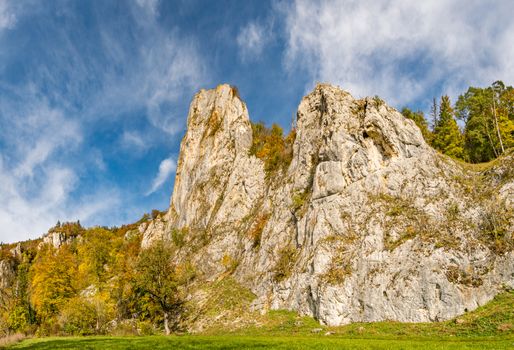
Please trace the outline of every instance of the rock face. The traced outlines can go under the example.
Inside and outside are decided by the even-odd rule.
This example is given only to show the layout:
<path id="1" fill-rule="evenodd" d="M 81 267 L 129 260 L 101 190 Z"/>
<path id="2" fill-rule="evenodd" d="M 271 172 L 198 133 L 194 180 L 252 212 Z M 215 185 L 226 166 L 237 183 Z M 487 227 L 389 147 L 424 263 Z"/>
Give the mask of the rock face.
<path id="1" fill-rule="evenodd" d="M 52 246 L 56 249 L 60 247 L 66 242 L 66 238 L 64 233 L 56 232 L 52 232 L 43 237 L 41 244 L 47 244 Z"/>
<path id="2" fill-rule="evenodd" d="M 0 289 L 3 289 L 2 290 L 11 286 L 13 281 L 15 277 L 15 268 L 13 262 L 10 260 L 5 259 L 0 261 Z"/>
<path id="3" fill-rule="evenodd" d="M 229 274 L 258 295 L 252 306 L 256 309 L 288 309 L 312 316 L 329 325 L 387 320 L 418 322 L 446 320 L 486 303 L 506 286 L 514 287 L 513 217 L 514 197 L 514 155 L 506 156 L 499 164 L 484 172 L 473 171 L 439 154 L 427 145 L 415 124 L 377 98 L 355 99 L 348 93 L 330 85 L 319 85 L 301 101 L 297 114 L 296 131 L 291 163 L 284 172 L 265 173 L 263 161 L 250 154 L 253 137 L 247 110 L 234 89 L 226 84 L 215 89 L 199 92 L 191 103 L 186 134 L 182 142 L 171 206 L 167 214 L 139 228 L 144 233 L 143 247 L 160 238 L 169 239 L 177 248 L 177 261 L 191 261 L 204 279 L 213 280 Z"/>

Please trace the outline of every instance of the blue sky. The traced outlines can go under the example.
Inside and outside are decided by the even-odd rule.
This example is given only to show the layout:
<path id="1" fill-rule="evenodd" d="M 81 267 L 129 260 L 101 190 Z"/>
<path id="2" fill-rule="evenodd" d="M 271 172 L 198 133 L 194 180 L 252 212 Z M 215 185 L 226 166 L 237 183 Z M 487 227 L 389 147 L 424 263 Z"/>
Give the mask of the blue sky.
<path id="1" fill-rule="evenodd" d="M 470 85 L 486 86 L 498 79 L 514 84 L 514 1 L 370 1 L 198 1 L 132 0 L 118 1 L 0 0 L 0 241 L 8 242 L 37 237 L 58 221 L 78 220 L 87 225 L 118 225 L 135 221 L 154 208 L 167 209 L 172 188 L 176 161 L 191 98 L 198 89 L 212 87 L 224 82 L 236 85 L 248 106 L 252 119 L 279 123 L 287 130 L 300 99 L 319 81 L 337 84 L 358 97 L 378 94 L 397 109 L 405 105 L 427 110 L 433 96 L 448 94 L 454 98 Z"/>

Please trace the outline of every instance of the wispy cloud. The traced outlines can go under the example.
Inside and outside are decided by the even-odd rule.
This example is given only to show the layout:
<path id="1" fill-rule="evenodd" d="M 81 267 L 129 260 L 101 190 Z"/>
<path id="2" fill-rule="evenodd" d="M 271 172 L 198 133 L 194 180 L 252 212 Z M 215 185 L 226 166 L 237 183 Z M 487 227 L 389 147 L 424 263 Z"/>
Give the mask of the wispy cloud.
<path id="1" fill-rule="evenodd" d="M 150 189 L 146 195 L 149 195 L 153 193 L 163 185 L 165 181 L 170 180 L 172 172 L 176 171 L 176 162 L 172 157 L 164 159 L 159 166 L 158 172 L 153 181 Z"/>
<path id="2" fill-rule="evenodd" d="M 131 219 L 127 216 L 148 211 L 149 203 L 141 204 L 148 188 L 140 189 L 141 193 L 128 193 L 120 188 L 127 186 L 139 187 L 130 182 L 131 160 L 164 138 L 161 134 L 175 134 L 182 130 L 192 92 L 207 81 L 202 56 L 194 43 L 176 29 L 163 28 L 158 22 L 158 1 L 129 2 L 124 6 L 112 8 L 112 3 L 87 3 L 96 8 L 90 12 L 94 15 L 106 12 L 109 16 L 98 16 L 86 28 L 74 1 L 40 6 L 36 1 L 34 9 L 23 14 L 24 18 L 17 23 L 8 1 L 0 0 L 0 29 L 7 28 L 7 17 L 11 29 L 0 34 L 0 47 L 11 48 L 0 53 L 0 241 L 14 241 L 38 236 L 59 220 L 80 220 L 88 224 L 115 224 Z M 162 161 L 158 175 L 152 182 L 152 192 L 156 191 L 174 170 L 174 160 Z M 119 153 L 117 141 L 137 152 Z M 44 25 L 46 31 L 34 31 L 24 25 Z M 113 171 L 123 171 L 123 180 Z M 13 79 L 13 66 L 19 75 Z M 55 15 L 61 19 L 59 23 L 53 21 Z M 113 178 L 126 183 L 112 183 Z M 119 130 L 127 130 L 124 134 L 118 135 Z M 145 132 L 136 131 L 142 125 Z M 31 45 L 17 45 L 20 41 Z"/>
<path id="3" fill-rule="evenodd" d="M 138 151 L 142 151 L 147 150 L 149 146 L 148 143 L 143 140 L 143 138 L 138 132 L 134 131 L 124 131 L 122 136 L 121 139 L 121 143 L 122 147 L 129 149 L 132 149 Z"/>
<path id="4" fill-rule="evenodd" d="M 44 168 L 38 173 L 39 177 L 18 176 L 5 164 L 4 159 L 0 155 L 0 199 L 2 203 L 0 207 L 0 241 L 25 240 L 45 232 L 59 220 L 87 220 L 101 212 L 119 204 L 119 196 L 115 191 L 103 189 L 91 191 L 90 195 L 87 201 L 80 195 L 75 198 L 73 194 L 78 185 L 79 178 L 74 170 L 57 162 L 46 162 Z"/>
<path id="5" fill-rule="evenodd" d="M 143 9 L 149 13 L 155 16 L 156 15 L 158 15 L 158 10 L 159 0 L 136 0 L 137 5 L 138 5 Z"/>
<path id="6" fill-rule="evenodd" d="M 252 61 L 257 60 L 264 50 L 267 43 L 271 40 L 272 34 L 272 26 L 269 24 L 264 24 L 256 22 L 250 22 L 242 28 L 237 37 L 237 41 L 240 56 L 243 61 Z"/>
<path id="7" fill-rule="evenodd" d="M 99 212 L 107 203 L 112 204 L 118 199 L 115 195 L 106 196 L 106 191 L 92 191 L 96 197 L 87 203 L 81 203 L 82 196 L 75 193 L 80 181 L 78 172 L 81 162 L 74 157 L 82 142 L 83 136 L 79 121 L 67 118 L 59 108 L 50 106 L 46 99 L 33 93 L 32 89 L 25 88 L 26 95 L 8 98 L 4 96 L 0 96 L 0 140 L 7 145 L 0 155 L 0 241 L 24 240 L 43 233 L 58 220 L 86 220 Z M 85 207 L 97 209 L 85 211 Z M 72 162 L 68 161 L 68 157 L 74 158 Z"/>
<path id="8" fill-rule="evenodd" d="M 4 29 L 8 29 L 12 28 L 15 24 L 17 19 L 15 14 L 11 8 L 9 0 L 0 0 L 0 30 Z"/>
<path id="9" fill-rule="evenodd" d="M 507 0 L 490 2 L 459 0 L 443 1 L 410 1 L 406 0 L 388 1 L 365 0 L 361 1 L 333 1 L 315 2 L 299 0 L 283 8 L 287 41 L 287 52 L 283 62 L 290 69 L 305 69 L 313 81 L 321 80 L 339 84 L 357 95 L 379 95 L 396 104 L 407 103 L 427 95 L 428 91 L 435 87 L 445 92 L 454 93 L 471 84 L 489 84 L 498 78 L 514 82 L 514 51 L 512 42 L 514 2 Z"/>

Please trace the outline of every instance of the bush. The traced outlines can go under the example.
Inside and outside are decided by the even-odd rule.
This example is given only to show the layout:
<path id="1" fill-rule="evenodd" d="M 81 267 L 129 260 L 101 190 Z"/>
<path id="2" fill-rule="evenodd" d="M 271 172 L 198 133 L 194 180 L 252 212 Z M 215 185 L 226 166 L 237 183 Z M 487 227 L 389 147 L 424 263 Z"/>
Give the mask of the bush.
<path id="1" fill-rule="evenodd" d="M 156 329 L 153 324 L 149 321 L 141 321 L 137 322 L 137 332 L 139 335 L 146 336 L 155 335 L 158 333 Z"/>
<path id="2" fill-rule="evenodd" d="M 119 322 L 112 322 L 111 326 L 110 327 L 109 334 L 113 336 L 132 336 L 139 335 L 137 320 L 133 319 L 124 319 L 126 320 L 122 320 Z"/>
<path id="3" fill-rule="evenodd" d="M 385 102 L 377 95 L 376 94 L 373 98 L 373 102 L 374 102 L 376 108 L 380 108 Z"/>
<path id="4" fill-rule="evenodd" d="M 62 310 L 59 317 L 59 324 L 66 335 L 90 335 L 98 333 L 99 329 L 97 313 L 93 304 L 79 297 L 76 297 L 69 300 Z"/>
<path id="5" fill-rule="evenodd" d="M 153 220 L 154 220 L 163 215 L 166 212 L 162 212 L 156 209 L 153 209 L 151 212 L 151 216 Z"/>
<path id="6" fill-rule="evenodd" d="M 268 176 L 271 174 L 280 170 L 285 171 L 292 160 L 292 148 L 296 135 L 296 133 L 294 129 L 284 138 L 282 128 L 276 124 L 273 124 L 271 128 L 267 128 L 262 122 L 257 123 L 252 123 L 253 138 L 253 142 L 249 153 L 264 161 L 265 170 Z"/>
<path id="7" fill-rule="evenodd" d="M 186 228 L 176 229 L 178 228 L 173 228 L 171 231 L 171 238 L 173 243 L 176 247 L 181 248 L 184 246 L 185 242 L 185 238 L 188 233 L 188 229 Z"/>
<path id="8" fill-rule="evenodd" d="M 29 327 L 30 323 L 30 316 L 29 311 L 27 307 L 19 306 L 15 306 L 9 313 L 7 319 L 7 324 L 9 329 L 13 331 L 25 331 Z"/>
<path id="9" fill-rule="evenodd" d="M 279 253 L 279 259 L 274 269 L 274 278 L 277 283 L 286 279 L 291 275 L 291 271 L 295 263 L 296 259 L 297 251 L 292 247 L 288 246 L 281 249 Z"/>

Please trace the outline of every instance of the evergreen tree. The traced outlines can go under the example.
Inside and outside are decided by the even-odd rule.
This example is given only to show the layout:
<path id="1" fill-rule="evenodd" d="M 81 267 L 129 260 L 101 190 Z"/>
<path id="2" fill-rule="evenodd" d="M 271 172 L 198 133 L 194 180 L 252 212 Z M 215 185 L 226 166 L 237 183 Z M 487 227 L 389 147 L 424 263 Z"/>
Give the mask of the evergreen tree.
<path id="1" fill-rule="evenodd" d="M 442 96 L 439 111 L 439 116 L 435 127 L 433 140 L 432 143 L 433 147 L 439 150 L 443 153 L 451 157 L 463 159 L 464 155 L 463 142 L 463 137 L 453 116 L 453 111 L 449 97 L 447 95 Z"/>

